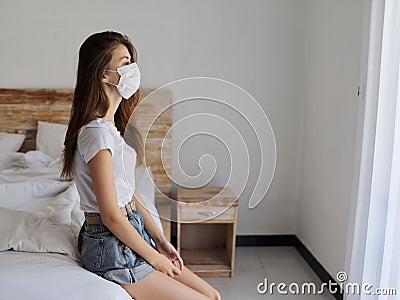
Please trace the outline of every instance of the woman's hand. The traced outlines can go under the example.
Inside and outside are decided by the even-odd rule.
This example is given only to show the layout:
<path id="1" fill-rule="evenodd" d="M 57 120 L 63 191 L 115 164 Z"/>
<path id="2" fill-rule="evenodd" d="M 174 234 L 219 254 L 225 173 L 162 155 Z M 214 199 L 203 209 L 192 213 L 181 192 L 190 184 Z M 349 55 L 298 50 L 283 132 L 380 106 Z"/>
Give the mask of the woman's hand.
<path id="1" fill-rule="evenodd" d="M 173 278 L 175 275 L 179 275 L 181 274 L 181 270 L 168 258 L 163 254 L 159 253 L 158 254 L 156 258 L 152 264 L 154 268 L 163 273 Z"/>
<path id="2" fill-rule="evenodd" d="M 160 241 L 155 243 L 156 247 L 156 248 L 160 253 L 165 255 L 174 265 L 178 267 L 181 272 L 183 268 L 183 261 L 178 252 L 171 243 L 166 240 L 167 239 L 163 239 Z"/>

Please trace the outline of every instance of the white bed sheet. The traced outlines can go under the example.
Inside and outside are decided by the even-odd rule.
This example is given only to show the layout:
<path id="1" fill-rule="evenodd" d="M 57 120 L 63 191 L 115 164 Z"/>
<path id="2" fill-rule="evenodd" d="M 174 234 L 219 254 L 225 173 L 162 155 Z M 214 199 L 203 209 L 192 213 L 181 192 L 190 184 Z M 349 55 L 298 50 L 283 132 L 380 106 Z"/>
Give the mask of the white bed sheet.
<path id="1" fill-rule="evenodd" d="M 21 299 L 38 300 L 54 299 L 61 300 L 88 300 L 92 299 L 99 300 L 128 300 L 132 298 L 118 285 L 102 278 L 84 269 L 75 261 L 61 254 L 39 253 L 27 253 L 21 252 L 7 251 L 5 252 L 0 252 L 0 300 L 23 300 Z"/>
<path id="2" fill-rule="evenodd" d="M 0 300 L 18 300 L 73 299 L 77 300 L 84 299 L 108 300 L 131 299 L 129 295 L 118 285 L 102 278 L 84 269 L 79 262 L 66 255 L 55 253 L 37 253 L 13 251 L 2 251 L 0 255 Z M 48 208 L 57 203 L 64 203 L 66 198 L 68 203 L 74 204 L 71 213 L 71 227 L 77 233 L 83 221 L 83 214 L 79 209 L 79 197 L 74 182 L 62 181 L 58 179 L 61 170 L 59 165 L 53 164 L 54 166 L 0 168 L 0 207 L 11 209 L 17 211 L 32 212 L 36 214 L 43 208 Z M 151 169 L 147 177 L 145 170 L 137 170 L 137 188 L 142 195 L 158 226 L 163 230 L 154 202 L 154 187 L 151 179 Z"/>

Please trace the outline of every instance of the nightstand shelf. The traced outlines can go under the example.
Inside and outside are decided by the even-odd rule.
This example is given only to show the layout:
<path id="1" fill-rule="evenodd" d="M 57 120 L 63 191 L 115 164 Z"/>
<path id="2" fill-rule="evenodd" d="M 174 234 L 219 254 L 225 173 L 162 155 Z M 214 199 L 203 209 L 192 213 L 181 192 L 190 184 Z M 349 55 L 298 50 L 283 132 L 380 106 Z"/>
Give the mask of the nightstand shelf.
<path id="1" fill-rule="evenodd" d="M 225 188 L 221 193 L 222 188 L 218 187 L 204 187 L 206 188 L 190 189 L 179 188 L 177 191 L 177 215 L 178 219 L 177 228 L 177 248 L 186 266 L 198 275 L 203 277 L 216 276 L 226 277 L 233 276 L 233 272 L 235 249 L 236 226 L 237 212 L 237 200 L 229 188 Z"/>
<path id="2" fill-rule="evenodd" d="M 182 249 L 181 252 L 182 259 L 186 262 L 186 266 L 198 275 L 204 277 L 211 276 L 215 276 L 216 272 L 220 276 L 230 276 L 231 271 L 231 267 L 230 258 L 225 248 L 212 248 L 210 249 Z"/>

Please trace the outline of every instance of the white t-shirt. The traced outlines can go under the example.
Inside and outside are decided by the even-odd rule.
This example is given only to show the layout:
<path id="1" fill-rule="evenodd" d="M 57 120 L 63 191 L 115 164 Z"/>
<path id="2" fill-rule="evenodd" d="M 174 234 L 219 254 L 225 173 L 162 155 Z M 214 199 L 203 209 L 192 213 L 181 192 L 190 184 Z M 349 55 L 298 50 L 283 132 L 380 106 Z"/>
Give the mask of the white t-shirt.
<path id="1" fill-rule="evenodd" d="M 112 156 L 113 173 L 119 207 L 122 207 L 131 201 L 135 187 L 134 171 L 136 162 L 136 151 L 126 143 L 121 134 L 110 120 L 103 118 L 98 118 L 91 121 L 80 129 L 77 140 L 77 146 L 74 157 L 73 166 L 77 189 L 80 197 L 80 207 L 83 212 L 99 212 L 97 201 L 93 190 L 92 181 L 89 168 L 87 164 L 94 155 L 102 149 L 110 149 Z"/>

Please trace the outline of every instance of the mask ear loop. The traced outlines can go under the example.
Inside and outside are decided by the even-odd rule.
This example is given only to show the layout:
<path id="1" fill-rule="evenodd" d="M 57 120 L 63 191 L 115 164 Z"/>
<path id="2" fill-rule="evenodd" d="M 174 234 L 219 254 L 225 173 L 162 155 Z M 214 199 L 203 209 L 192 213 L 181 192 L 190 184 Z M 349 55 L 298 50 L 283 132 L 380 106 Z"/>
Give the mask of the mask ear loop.
<path id="1" fill-rule="evenodd" d="M 119 85 L 115 84 L 114 84 L 110 82 L 107 81 L 105 82 L 109 84 L 117 87 Z"/>
<path id="2" fill-rule="evenodd" d="M 119 84 L 114 84 L 110 82 L 109 83 L 106 79 L 106 83 L 110 84 L 117 87 L 118 85 Z M 110 70 L 106 69 L 105 71 L 114 72 L 119 72 L 115 70 Z"/>

